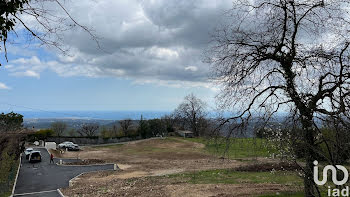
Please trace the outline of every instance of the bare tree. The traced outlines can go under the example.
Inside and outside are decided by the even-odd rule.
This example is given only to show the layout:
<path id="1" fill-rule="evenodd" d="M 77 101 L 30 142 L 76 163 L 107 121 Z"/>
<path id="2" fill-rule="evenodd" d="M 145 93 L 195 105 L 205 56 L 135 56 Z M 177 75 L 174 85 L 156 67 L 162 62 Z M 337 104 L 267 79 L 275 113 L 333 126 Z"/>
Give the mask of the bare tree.
<path id="1" fill-rule="evenodd" d="M 97 124 L 92 123 L 88 124 L 85 124 L 81 126 L 81 128 L 76 131 L 82 136 L 84 136 L 91 137 L 96 136 L 96 133 L 99 129 L 99 125 Z"/>
<path id="2" fill-rule="evenodd" d="M 306 1 L 302 0 L 266 0 L 246 1 L 242 0 L 235 2 L 233 8 L 227 13 L 230 24 L 219 28 L 213 35 L 213 44 L 207 54 L 208 60 L 212 63 L 216 81 L 221 85 L 222 91 L 218 96 L 221 107 L 233 109 L 237 115 L 223 121 L 221 125 L 234 122 L 240 123 L 241 126 L 249 122 L 254 114 L 264 117 L 266 121 L 270 120 L 277 111 L 288 111 L 292 114 L 293 120 L 301 129 L 306 153 L 305 158 L 306 162 L 304 183 L 305 196 L 313 196 L 320 195 L 317 185 L 313 181 L 313 165 L 314 157 L 318 151 L 316 144 L 318 143 L 316 136 L 319 132 L 315 120 L 322 120 L 326 117 L 346 117 L 346 113 L 349 109 L 350 80 L 349 37 L 349 17 L 348 13 L 349 1 L 321 0 Z M 228 136 L 232 135 L 233 128 Z"/>
<path id="3" fill-rule="evenodd" d="M 189 127 L 192 132 L 193 132 L 195 136 L 199 136 L 200 134 L 200 126 L 203 120 L 201 119 L 205 119 L 206 115 L 207 115 L 206 110 L 206 105 L 203 101 L 198 98 L 193 94 L 190 94 L 185 97 L 183 102 L 178 106 L 174 113 L 177 120 L 181 120 L 185 127 Z"/>
<path id="4" fill-rule="evenodd" d="M 125 120 L 120 120 L 119 123 L 123 132 L 126 134 L 126 133 L 132 124 L 132 120 L 130 119 L 123 119 Z"/>
<path id="5" fill-rule="evenodd" d="M 19 39 L 15 39 L 10 36 L 12 34 L 18 37 L 22 34 L 17 33 L 16 29 L 20 31 L 24 30 L 25 34 L 24 38 L 27 38 L 29 42 L 34 41 L 47 46 L 56 48 L 65 54 L 69 50 L 64 45 L 63 33 L 67 31 L 78 27 L 90 35 L 100 49 L 98 40 L 96 35 L 92 33 L 92 30 L 76 21 L 67 10 L 64 6 L 64 2 L 60 0 L 13 0 L 9 1 L 5 0 L 0 2 L 0 25 L 1 29 L 0 34 L 0 42 L 2 42 L 0 49 L 4 54 L 7 61 L 7 51 L 6 44 L 9 42 L 14 42 Z M 48 7 L 52 8 L 56 7 L 59 12 L 54 12 L 55 9 L 48 9 Z"/>
<path id="6" fill-rule="evenodd" d="M 67 127 L 66 123 L 62 122 L 55 122 L 51 124 L 51 128 L 54 133 L 59 137 L 61 137 L 66 129 L 67 129 Z"/>
<path id="7" fill-rule="evenodd" d="M 116 124 L 115 123 L 112 127 L 111 132 L 112 130 L 112 134 L 114 137 L 118 136 L 118 125 Z"/>

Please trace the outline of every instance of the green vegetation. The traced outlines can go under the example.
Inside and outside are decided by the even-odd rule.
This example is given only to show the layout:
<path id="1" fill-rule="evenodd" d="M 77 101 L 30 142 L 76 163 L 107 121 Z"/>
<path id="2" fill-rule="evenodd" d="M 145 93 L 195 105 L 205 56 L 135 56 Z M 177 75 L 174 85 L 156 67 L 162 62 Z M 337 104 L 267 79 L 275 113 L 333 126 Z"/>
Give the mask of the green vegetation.
<path id="1" fill-rule="evenodd" d="M 10 196 L 11 192 L 15 179 L 17 171 L 18 165 L 19 160 L 15 159 L 15 156 L 13 155 L 9 155 L 7 150 L 6 152 L 6 150 L 2 152 L 0 164 L 0 170 L 1 168 L 0 175 L 0 197 Z"/>
<path id="2" fill-rule="evenodd" d="M 13 132 L 18 130 L 22 128 L 23 118 L 24 117 L 20 114 L 14 113 L 15 112 L 11 112 L 6 114 L 5 113 L 1 113 L 0 116 L 0 132 Z"/>
<path id="3" fill-rule="evenodd" d="M 241 158 L 258 157 L 269 157 L 274 151 L 269 145 L 267 139 L 255 138 L 232 138 L 228 140 L 224 138 L 218 138 L 217 140 L 213 139 L 199 138 L 182 138 L 186 140 L 199 143 L 205 144 L 206 151 L 210 153 L 218 156 L 223 155 L 228 158 L 233 159 Z"/>
<path id="4" fill-rule="evenodd" d="M 215 170 L 210 170 L 195 172 L 178 174 L 170 175 L 169 178 L 180 178 L 187 181 L 188 183 L 197 184 L 230 184 L 253 183 L 268 183 L 283 184 L 293 186 L 302 186 L 302 180 L 295 172 L 285 171 L 277 171 L 273 173 L 271 172 L 241 172 L 235 171 L 231 169 L 217 169 Z"/>
<path id="5" fill-rule="evenodd" d="M 23 115 L 12 112 L 7 114 L 1 113 L 0 116 L 0 177 L 0 196 L 9 196 L 9 192 L 11 192 L 14 180 L 16 175 L 18 164 L 18 160 L 20 153 L 24 148 L 24 141 L 27 134 L 23 132 L 18 131 L 22 131 Z"/>
<path id="6" fill-rule="evenodd" d="M 226 141 L 220 141 L 208 140 L 204 138 L 187 138 L 173 137 L 169 137 L 162 140 L 163 143 L 172 142 L 184 142 L 188 141 L 193 142 L 204 144 L 206 146 L 202 151 L 200 148 L 196 149 L 192 149 L 192 151 L 197 152 L 201 152 L 218 156 L 222 156 L 226 149 L 227 149 L 225 156 L 231 159 L 243 159 L 255 157 L 268 157 L 274 151 L 266 144 L 268 143 L 266 139 L 252 138 L 238 138 L 232 139 L 230 145 L 227 148 L 226 144 Z M 144 154 L 158 152 L 170 152 L 175 150 L 164 147 L 158 147 L 150 145 L 148 146 L 135 147 L 123 148 L 121 144 L 112 144 L 114 145 L 98 146 L 95 148 L 101 148 L 122 149 L 119 151 L 125 151 L 131 154 Z M 176 152 L 190 151 L 187 148 L 176 147 Z"/>
<path id="7" fill-rule="evenodd" d="M 30 141 L 45 140 L 49 137 L 53 136 L 54 132 L 50 129 L 41 129 L 41 130 L 34 132 L 36 133 L 30 134 L 28 136 L 28 141 Z"/>

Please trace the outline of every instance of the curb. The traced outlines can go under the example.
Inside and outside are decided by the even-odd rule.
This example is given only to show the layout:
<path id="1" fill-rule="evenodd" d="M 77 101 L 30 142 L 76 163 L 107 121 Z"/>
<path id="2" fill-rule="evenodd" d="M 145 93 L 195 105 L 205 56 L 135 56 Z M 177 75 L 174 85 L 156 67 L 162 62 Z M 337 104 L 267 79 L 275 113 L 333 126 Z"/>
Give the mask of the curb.
<path id="1" fill-rule="evenodd" d="M 110 165 L 114 165 L 114 163 L 108 163 L 100 164 L 96 164 L 82 165 L 69 165 L 56 163 L 56 165 L 61 166 L 73 166 L 77 167 L 90 166 L 97 166 Z M 117 168 L 119 168 L 118 166 Z"/>
<path id="2" fill-rule="evenodd" d="M 61 189 L 57 189 L 57 191 L 61 197 L 65 197 L 61 191 L 59 190 Z"/>
<path id="3" fill-rule="evenodd" d="M 94 171 L 86 172 L 81 173 L 69 180 L 69 187 L 72 187 L 75 180 L 78 179 L 80 178 L 77 178 L 85 174 L 90 173 L 96 172 L 111 171 L 115 171 L 114 169 L 110 169 L 108 170 L 98 170 Z M 120 169 L 118 166 L 117 167 L 117 169 Z M 118 164 L 114 164 L 116 165 Z"/>
<path id="4" fill-rule="evenodd" d="M 12 190 L 12 192 L 10 196 L 11 197 L 15 194 L 14 193 L 18 177 L 21 165 L 22 155 L 22 154 L 21 152 L 19 159 L 20 157 L 19 162 L 17 172 L 14 184 Z"/>
<path id="5" fill-rule="evenodd" d="M 69 181 L 69 187 L 72 187 L 73 186 L 73 182 L 77 179 L 79 179 L 77 178 L 85 173 L 81 173 L 71 179 Z"/>

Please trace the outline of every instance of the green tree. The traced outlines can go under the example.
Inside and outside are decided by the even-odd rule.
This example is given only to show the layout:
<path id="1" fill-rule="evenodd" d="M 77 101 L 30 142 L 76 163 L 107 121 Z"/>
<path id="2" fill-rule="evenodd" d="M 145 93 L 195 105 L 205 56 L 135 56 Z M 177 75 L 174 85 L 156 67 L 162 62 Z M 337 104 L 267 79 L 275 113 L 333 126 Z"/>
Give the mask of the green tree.
<path id="1" fill-rule="evenodd" d="M 2 113 L 0 115 L 0 131 L 5 132 L 11 132 L 16 131 L 22 128 L 23 118 L 24 117 L 20 114 L 12 112 L 6 114 Z"/>
<path id="2" fill-rule="evenodd" d="M 111 138 L 113 136 L 112 133 L 111 129 L 108 128 L 104 126 L 102 126 L 100 130 L 102 130 L 100 132 L 100 136 L 103 138 Z"/>
<path id="3" fill-rule="evenodd" d="M 138 132 L 141 136 L 143 138 L 147 138 L 152 136 L 151 129 L 150 131 L 148 121 L 144 120 L 142 115 L 141 114 L 141 118 L 139 122 Z"/>
<path id="4" fill-rule="evenodd" d="M 160 119 L 151 119 L 147 121 L 149 126 L 149 129 L 152 135 L 152 136 L 163 135 L 167 132 L 167 128 L 165 123 Z"/>

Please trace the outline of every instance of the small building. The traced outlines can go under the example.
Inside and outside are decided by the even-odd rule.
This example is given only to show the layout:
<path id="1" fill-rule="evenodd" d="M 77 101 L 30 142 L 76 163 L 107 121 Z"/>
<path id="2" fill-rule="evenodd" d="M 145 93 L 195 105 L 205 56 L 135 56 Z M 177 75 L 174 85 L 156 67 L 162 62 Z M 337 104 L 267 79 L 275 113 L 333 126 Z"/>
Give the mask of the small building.
<path id="1" fill-rule="evenodd" d="M 193 132 L 192 131 L 184 130 L 179 130 L 175 132 L 178 132 L 176 133 L 185 138 L 193 138 L 194 136 Z"/>
<path id="2" fill-rule="evenodd" d="M 45 149 L 46 147 L 49 151 L 49 149 L 53 149 L 56 150 L 56 143 L 54 142 L 46 142 L 45 145 Z"/>

